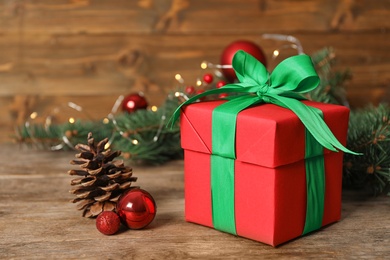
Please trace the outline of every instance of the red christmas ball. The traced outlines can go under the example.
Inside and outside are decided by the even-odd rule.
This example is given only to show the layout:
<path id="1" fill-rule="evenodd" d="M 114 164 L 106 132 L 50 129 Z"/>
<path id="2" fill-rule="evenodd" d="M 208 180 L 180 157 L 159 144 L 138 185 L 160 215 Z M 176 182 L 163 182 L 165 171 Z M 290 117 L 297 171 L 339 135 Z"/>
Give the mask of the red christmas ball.
<path id="1" fill-rule="evenodd" d="M 235 54 L 238 50 L 242 50 L 250 54 L 260 61 L 265 67 L 267 64 L 266 57 L 262 49 L 256 44 L 250 41 L 244 40 L 239 40 L 234 42 L 233 42 L 227 46 L 226 46 L 221 55 L 220 65 L 231 65 L 232 63 L 233 58 Z M 237 78 L 235 72 L 232 68 L 225 68 L 221 70 L 223 74 L 230 82 L 234 82 Z"/>
<path id="2" fill-rule="evenodd" d="M 131 229 L 141 229 L 145 227 L 152 222 L 156 214 L 156 206 L 155 202 L 153 198 L 147 191 L 137 188 L 136 189 L 132 189 L 122 195 L 117 205 L 117 211 L 121 220 L 123 224 L 127 226 Z"/>
<path id="3" fill-rule="evenodd" d="M 218 81 L 216 84 L 216 88 L 220 88 L 226 85 L 226 82 L 222 80 Z"/>
<path id="4" fill-rule="evenodd" d="M 137 111 L 139 109 L 146 109 L 148 105 L 148 104 L 145 98 L 142 94 L 137 93 L 133 93 L 128 95 L 123 99 L 122 104 L 122 110 L 127 112 L 130 113 Z"/>
<path id="5" fill-rule="evenodd" d="M 190 95 L 194 93 L 195 93 L 195 89 L 194 86 L 186 86 L 185 88 L 185 92 Z"/>
<path id="6" fill-rule="evenodd" d="M 208 84 L 212 83 L 213 81 L 213 75 L 209 73 L 205 73 L 207 74 L 204 74 L 203 79 L 204 82 Z"/>
<path id="7" fill-rule="evenodd" d="M 96 226 L 98 230 L 102 233 L 106 235 L 111 235 L 115 234 L 119 230 L 121 223 L 119 216 L 114 212 L 110 211 L 102 211 L 104 212 L 100 213 L 96 219 Z"/>

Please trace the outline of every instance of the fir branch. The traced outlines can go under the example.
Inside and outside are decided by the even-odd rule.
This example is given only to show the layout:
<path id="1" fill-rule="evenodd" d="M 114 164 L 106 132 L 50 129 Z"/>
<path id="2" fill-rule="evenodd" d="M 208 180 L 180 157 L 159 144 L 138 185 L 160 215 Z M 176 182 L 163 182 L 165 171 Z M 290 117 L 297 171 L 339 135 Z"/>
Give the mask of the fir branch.
<path id="1" fill-rule="evenodd" d="M 389 195 L 390 181 L 390 106 L 382 104 L 377 107 L 370 106 L 364 109 L 353 111 L 351 113 L 349 125 L 347 148 L 354 151 L 363 153 L 365 155 L 359 156 L 345 154 L 344 161 L 344 178 L 343 182 L 344 186 L 354 188 L 367 188 L 375 195 L 386 193 Z"/>
<path id="2" fill-rule="evenodd" d="M 17 129 L 19 137 L 18 141 L 41 149 L 64 150 L 72 149 L 76 144 L 84 142 L 89 132 L 92 132 L 94 136 L 98 141 L 108 137 L 112 146 L 117 150 L 121 150 L 124 157 L 136 162 L 141 162 L 149 164 L 160 164 L 173 159 L 182 158 L 182 150 L 180 146 L 180 131 L 178 123 L 171 129 L 165 128 L 166 122 L 177 107 L 179 102 L 175 99 L 167 98 L 166 102 L 155 112 L 150 110 L 138 110 L 132 113 L 122 113 L 115 117 L 115 122 L 105 123 L 101 120 L 96 122 L 79 120 L 73 123 L 58 124 L 54 124 L 47 126 L 41 124 L 25 125 L 21 126 Z"/>
<path id="3" fill-rule="evenodd" d="M 333 71 L 332 67 L 336 61 L 335 58 L 335 54 L 332 48 L 324 48 L 318 51 L 311 56 L 314 65 L 320 78 L 320 85 L 315 89 L 309 93 L 308 97 L 312 100 L 320 102 L 335 104 L 348 105 L 344 86 L 345 82 L 351 78 L 351 74 L 349 70 L 339 71 Z"/>
<path id="4" fill-rule="evenodd" d="M 77 120 L 73 123 L 55 124 L 48 126 L 40 124 L 25 124 L 17 128 L 18 137 L 16 137 L 17 141 L 23 143 L 42 149 L 43 148 L 54 150 L 72 150 L 74 145 L 81 143 L 86 139 L 89 132 L 92 132 L 97 138 L 102 139 L 108 136 L 111 136 L 113 131 L 113 126 L 110 124 L 105 124 L 101 121 L 93 122 L 95 121 L 87 121 Z"/>
<path id="5" fill-rule="evenodd" d="M 131 114 L 123 113 L 117 120 L 117 125 L 119 132 L 113 145 L 117 149 L 123 151 L 124 157 L 136 162 L 141 162 L 149 164 L 161 164 L 169 160 L 182 158 L 183 154 L 180 144 L 180 129 L 178 123 L 171 129 L 166 127 L 166 124 L 173 112 L 178 107 L 178 100 L 167 98 L 166 102 L 155 112 L 148 110 L 139 110 Z"/>
<path id="6" fill-rule="evenodd" d="M 383 104 L 375 108 L 372 106 L 359 110 L 351 111 L 349 126 L 347 148 L 353 151 L 363 153 L 363 156 L 357 156 L 345 154 L 344 159 L 343 182 L 344 187 L 359 189 L 365 188 L 371 191 L 375 195 L 384 194 L 390 191 L 390 149 L 389 116 L 390 110 L 389 106 Z M 321 79 L 320 84 L 316 89 L 309 93 L 309 98 L 315 101 L 349 106 L 346 98 L 344 86 L 345 82 L 351 78 L 351 74 L 349 70 L 339 71 L 333 71 L 332 68 L 336 61 L 334 52 L 332 48 L 325 48 L 311 55 L 314 64 Z"/>

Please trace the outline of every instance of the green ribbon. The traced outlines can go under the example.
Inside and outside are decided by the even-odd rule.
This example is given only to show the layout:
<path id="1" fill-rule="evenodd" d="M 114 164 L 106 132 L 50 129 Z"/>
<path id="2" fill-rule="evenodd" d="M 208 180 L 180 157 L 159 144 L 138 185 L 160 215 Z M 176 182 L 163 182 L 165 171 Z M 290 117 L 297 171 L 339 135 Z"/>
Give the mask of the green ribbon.
<path id="1" fill-rule="evenodd" d="M 226 85 L 222 88 L 210 90 L 195 96 L 180 105 L 174 113 L 170 121 L 172 125 L 179 118 L 181 107 L 194 102 L 207 95 L 226 93 L 234 93 L 238 95 L 230 96 L 228 101 L 215 108 L 212 115 L 212 148 L 211 169 L 211 184 L 213 203 L 213 219 L 214 227 L 220 230 L 236 234 L 234 212 L 234 173 L 235 143 L 236 119 L 240 111 L 253 105 L 263 103 L 271 103 L 289 109 L 295 113 L 304 125 L 306 129 L 306 154 L 305 158 L 307 181 L 307 208 L 305 226 L 303 234 L 321 227 L 324 204 L 324 192 L 325 188 L 323 156 L 310 157 L 321 154 L 324 147 L 332 151 L 340 150 L 352 154 L 358 155 L 343 146 L 337 139 L 323 120 L 321 110 L 306 105 L 300 101 L 306 99 L 301 95 L 315 89 L 319 83 L 319 78 L 314 68 L 310 57 L 306 55 L 299 55 L 288 58 L 280 63 L 270 75 L 262 63 L 244 51 L 238 51 L 234 56 L 232 64 L 239 82 Z M 223 159 L 217 159 L 213 157 L 223 157 Z"/>
<path id="2" fill-rule="evenodd" d="M 211 154 L 211 170 L 210 168 L 211 175 L 211 186 L 212 208 L 212 216 L 213 224 L 214 228 L 232 234 L 236 234 L 235 216 L 234 201 L 234 159 L 223 157 L 216 155 Z"/>
<path id="3" fill-rule="evenodd" d="M 305 158 L 306 180 L 306 191 L 307 195 L 306 212 L 306 217 L 304 229 L 301 235 L 303 235 L 320 228 L 322 226 L 322 222 L 324 210 L 325 180 L 325 168 L 324 161 L 323 148 L 306 129 L 305 131 Z"/>

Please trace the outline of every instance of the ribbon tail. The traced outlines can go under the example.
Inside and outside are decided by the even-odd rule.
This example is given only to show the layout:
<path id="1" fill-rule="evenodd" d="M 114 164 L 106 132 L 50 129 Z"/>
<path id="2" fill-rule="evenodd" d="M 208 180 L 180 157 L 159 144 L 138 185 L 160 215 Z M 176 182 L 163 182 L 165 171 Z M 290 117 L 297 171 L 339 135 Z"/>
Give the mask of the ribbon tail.
<path id="1" fill-rule="evenodd" d="M 265 97 L 269 102 L 289 109 L 293 111 L 299 118 L 306 128 L 321 145 L 330 150 L 337 152 L 337 149 L 342 151 L 348 153 L 356 155 L 360 155 L 360 153 L 356 153 L 348 149 L 341 144 L 333 134 L 322 118 L 318 113 L 318 109 L 308 106 L 297 100 L 285 97 L 270 94 Z"/>

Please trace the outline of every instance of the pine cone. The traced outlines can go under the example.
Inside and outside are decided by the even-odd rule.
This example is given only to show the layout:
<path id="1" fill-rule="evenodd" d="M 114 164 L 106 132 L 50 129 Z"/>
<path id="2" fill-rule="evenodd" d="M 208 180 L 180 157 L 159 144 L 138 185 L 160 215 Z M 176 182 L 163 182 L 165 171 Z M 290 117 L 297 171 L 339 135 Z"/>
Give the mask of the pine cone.
<path id="1" fill-rule="evenodd" d="M 118 151 L 111 152 L 111 149 L 105 149 L 108 139 L 101 140 L 96 146 L 91 132 L 88 135 L 88 145 L 82 144 L 78 144 L 75 148 L 81 152 L 75 155 L 76 159 L 69 162 L 74 165 L 78 165 L 82 168 L 79 170 L 71 170 L 67 173 L 71 175 L 77 175 L 82 177 L 71 180 L 71 185 L 77 186 L 69 192 L 78 196 L 72 202 L 74 203 L 79 202 L 77 206 L 78 210 L 83 210 L 83 217 L 95 217 L 103 211 L 114 211 L 119 198 L 124 192 L 130 188 L 132 182 L 136 181 L 137 177 L 132 177 L 132 168 L 125 166 L 122 160 L 113 160 L 122 153 Z"/>

